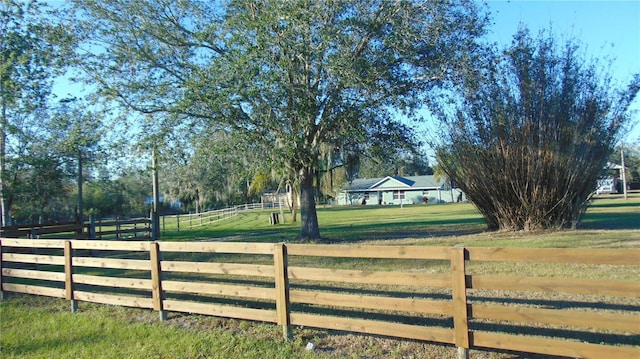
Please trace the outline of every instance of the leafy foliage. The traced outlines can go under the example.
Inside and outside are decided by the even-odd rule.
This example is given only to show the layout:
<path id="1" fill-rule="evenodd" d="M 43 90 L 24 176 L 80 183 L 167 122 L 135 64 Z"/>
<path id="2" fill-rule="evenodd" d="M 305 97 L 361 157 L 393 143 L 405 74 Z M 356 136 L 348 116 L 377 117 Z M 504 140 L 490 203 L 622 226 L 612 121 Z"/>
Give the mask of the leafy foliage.
<path id="1" fill-rule="evenodd" d="M 233 132 L 219 130 L 211 132 L 205 137 L 197 141 L 191 154 L 185 154 L 180 158 L 167 158 L 163 174 L 167 179 L 165 184 L 171 197 L 180 201 L 186 209 L 198 211 L 206 209 L 225 207 L 240 203 L 254 202 L 258 199 L 254 196 L 268 187 L 273 187 L 267 171 L 268 163 L 263 156 L 264 152 L 262 148 Z"/>
<path id="2" fill-rule="evenodd" d="M 473 1 L 390 2 L 386 1 L 228 1 L 223 4 L 195 1 L 168 1 L 138 2 L 110 1 L 76 1 L 77 8 L 82 14 L 89 55 L 84 63 L 91 80 L 101 85 L 102 94 L 118 100 L 128 108 L 147 114 L 170 113 L 194 124 L 200 123 L 207 127 L 242 132 L 269 150 L 264 153 L 284 164 L 299 185 L 302 220 L 301 237 L 320 238 L 315 207 L 315 187 L 323 156 L 323 146 L 358 152 L 373 146 L 395 146 L 412 142 L 409 129 L 392 116 L 397 110 L 408 113 L 428 102 L 427 91 L 450 80 L 465 63 L 466 54 L 476 47 L 475 40 L 482 32 L 486 21 Z"/>
<path id="3" fill-rule="evenodd" d="M 56 15 L 45 6 L 35 1 L 23 1 L 1 0 L 0 5 L 0 180 L 1 224 L 9 223 L 12 207 L 16 205 L 19 197 L 23 200 L 25 195 L 32 199 L 37 195 L 48 195 L 52 190 L 47 188 L 58 185 L 61 167 L 57 159 L 44 155 L 42 139 L 46 132 L 43 119 L 51 92 L 53 78 L 61 72 L 73 47 L 73 40 L 64 27 L 55 21 Z M 39 213 L 48 198 L 42 198 L 33 213 Z M 33 187 L 33 193 L 23 193 L 28 183 Z M 45 177 L 53 180 L 51 184 L 44 184 Z M 44 178 L 33 183 L 40 175 Z M 19 203 L 23 207 L 30 207 L 25 203 Z"/>

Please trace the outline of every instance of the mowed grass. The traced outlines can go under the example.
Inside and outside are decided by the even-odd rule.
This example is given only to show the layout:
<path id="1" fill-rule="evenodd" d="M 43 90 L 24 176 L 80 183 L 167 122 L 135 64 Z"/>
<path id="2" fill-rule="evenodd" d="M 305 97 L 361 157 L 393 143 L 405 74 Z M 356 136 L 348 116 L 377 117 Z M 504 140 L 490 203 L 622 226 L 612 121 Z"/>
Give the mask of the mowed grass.
<path id="1" fill-rule="evenodd" d="M 447 235 L 457 235 L 483 232 L 486 223 L 474 207 L 466 202 L 458 204 L 393 206 L 370 206 L 318 207 L 318 219 L 323 242 L 330 243 L 393 239 L 411 237 L 429 237 Z M 161 234 L 162 240 L 218 239 L 269 242 L 294 241 L 298 235 L 300 224 L 300 215 L 297 216 L 297 222 L 293 223 L 290 211 L 284 211 L 284 221 L 278 210 L 259 210 L 257 211 L 241 211 L 238 216 L 219 222 L 192 228 L 181 227 L 179 231 L 174 225 L 165 225 L 165 229 Z M 280 214 L 280 225 L 269 225 L 269 214 L 273 212 Z"/>
<path id="2" fill-rule="evenodd" d="M 468 246 L 545 247 L 573 248 L 580 247 L 624 247 L 640 245 L 640 191 L 629 193 L 628 200 L 621 195 L 603 195 L 594 197 L 576 230 L 529 232 L 487 232 L 485 220 L 471 203 L 461 203 L 397 206 L 338 206 L 317 208 L 322 240 L 318 243 L 355 243 L 438 245 L 455 245 L 463 243 Z M 279 210 L 242 211 L 237 217 L 203 226 L 190 228 L 181 227 L 177 232 L 175 225 L 166 224 L 160 238 L 167 241 L 217 240 L 272 242 L 295 241 L 299 231 L 299 214 L 296 223 L 291 222 L 292 215 L 284 210 L 284 221 L 275 226 L 269 224 L 269 214 Z"/>
<path id="3" fill-rule="evenodd" d="M 399 358 L 403 357 L 428 358 L 454 357 L 456 349 L 449 346 L 348 334 L 329 334 L 325 331 L 306 328 L 295 328 L 293 341 L 283 341 L 280 327 L 275 325 L 171 313 L 167 322 L 159 322 L 154 311 L 81 303 L 79 313 L 70 313 L 68 301 L 56 299 L 6 293 L 6 299 L 0 303 L 0 357 L 5 358 L 307 358 Z M 318 213 L 323 243 L 423 246 L 453 246 L 458 245 L 487 247 L 638 248 L 640 244 L 640 193 L 635 192 L 626 200 L 619 195 L 599 196 L 593 200 L 578 230 L 548 231 L 535 233 L 515 232 L 486 232 L 484 220 L 470 203 L 433 205 L 362 207 L 320 207 Z M 272 242 L 295 241 L 300 223 L 282 223 L 273 227 L 268 221 L 269 211 L 247 211 L 232 219 L 201 227 L 177 231 L 166 225 L 161 240 L 170 241 L 215 240 Z M 615 278 L 625 280 L 640 280 L 640 265 L 623 271 L 617 266 L 579 266 L 520 264 L 482 263 L 469 265 L 469 272 L 513 275 L 562 276 L 581 278 Z M 390 261 L 360 260 L 356 267 L 365 270 L 406 270 Z M 521 354 L 472 351 L 472 358 L 522 358 Z M 303 349 L 309 340 L 331 350 L 308 352 Z M 448 263 L 442 263 L 423 269 L 436 272 L 448 271 Z M 335 262 L 331 265 L 351 267 L 355 264 Z M 285 219 L 290 220 L 290 214 L 285 211 Z M 529 358 L 538 358 L 533 355 L 524 355 Z"/>
<path id="4" fill-rule="evenodd" d="M 208 323 L 205 329 L 191 330 L 181 327 L 179 321 L 157 322 L 149 317 L 150 313 L 146 311 L 84 303 L 80 312 L 72 314 L 69 310 L 69 303 L 63 300 L 22 295 L 12 295 L 0 304 L 0 357 L 5 359 L 14 358 L 106 358 L 186 358 L 312 358 L 298 342 L 286 342 L 278 337 L 279 327 L 263 324 L 251 326 L 251 332 L 246 332 L 240 324 L 234 328 L 216 327 L 216 323 L 221 321 L 214 318 L 201 318 Z"/>

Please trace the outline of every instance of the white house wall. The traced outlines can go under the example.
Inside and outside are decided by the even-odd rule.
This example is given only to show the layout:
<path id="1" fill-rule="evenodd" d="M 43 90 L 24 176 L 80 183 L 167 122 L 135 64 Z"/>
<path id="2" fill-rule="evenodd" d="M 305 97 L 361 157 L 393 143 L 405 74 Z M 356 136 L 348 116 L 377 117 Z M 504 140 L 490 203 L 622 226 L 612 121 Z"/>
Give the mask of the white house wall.
<path id="1" fill-rule="evenodd" d="M 459 189 L 447 190 L 441 190 L 432 189 L 428 190 L 405 190 L 405 199 L 399 200 L 393 198 L 393 191 L 388 190 L 382 191 L 367 191 L 369 194 L 369 198 L 366 202 L 366 205 L 378 205 L 379 194 L 382 194 L 382 205 L 389 205 L 412 204 L 419 204 L 423 203 L 423 195 L 428 198 L 428 204 L 441 203 L 447 203 L 456 202 L 460 193 L 462 193 Z M 362 205 L 365 197 L 364 192 L 342 192 L 338 194 L 337 205 Z M 462 200 L 466 200 L 465 196 Z"/>

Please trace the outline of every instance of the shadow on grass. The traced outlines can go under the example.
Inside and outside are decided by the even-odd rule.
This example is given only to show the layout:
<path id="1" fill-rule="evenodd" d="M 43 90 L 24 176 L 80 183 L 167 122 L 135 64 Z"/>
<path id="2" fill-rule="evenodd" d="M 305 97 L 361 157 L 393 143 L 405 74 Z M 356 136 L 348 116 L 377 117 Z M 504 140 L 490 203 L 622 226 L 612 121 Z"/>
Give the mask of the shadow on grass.
<path id="1" fill-rule="evenodd" d="M 633 201 L 622 202 L 618 201 L 605 201 L 599 200 L 601 201 L 596 201 L 588 206 L 591 208 L 637 208 L 639 207 L 637 202 Z"/>
<path id="2" fill-rule="evenodd" d="M 585 214 L 582 220 L 578 226 L 578 229 L 621 229 L 640 230 L 640 209 L 636 212 L 625 212 L 589 213 Z"/>
<path id="3" fill-rule="evenodd" d="M 622 194 L 605 195 L 595 196 L 589 204 L 587 211 L 583 216 L 578 226 L 579 229 L 623 229 L 636 230 L 640 229 L 640 191 L 635 190 L 629 192 L 626 200 Z"/>
<path id="4" fill-rule="evenodd" d="M 364 223 L 344 225 L 320 225 L 320 230 L 322 237 L 321 243 L 355 243 L 364 241 L 390 239 L 428 238 L 435 237 L 458 236 L 486 232 L 486 222 L 481 218 L 470 218 L 472 219 L 428 220 L 422 222 L 410 221 L 379 223 Z M 277 227 L 252 231 L 240 231 L 236 234 L 218 233 L 214 230 L 206 231 L 192 232 L 188 233 L 193 239 L 205 241 L 239 241 L 271 243 L 276 242 L 297 242 L 300 229 L 296 226 L 287 228 Z M 174 236 L 164 236 L 162 240 L 175 240 Z"/>
<path id="5" fill-rule="evenodd" d="M 375 223 L 343 225 L 327 227 L 322 229 L 323 239 L 330 242 L 357 242 L 373 240 L 392 239 L 422 238 L 455 236 L 459 236 L 484 232 L 486 229 L 486 222 L 481 218 L 473 218 L 469 219 L 459 219 L 435 220 L 420 222 L 407 221 L 388 223 Z"/>

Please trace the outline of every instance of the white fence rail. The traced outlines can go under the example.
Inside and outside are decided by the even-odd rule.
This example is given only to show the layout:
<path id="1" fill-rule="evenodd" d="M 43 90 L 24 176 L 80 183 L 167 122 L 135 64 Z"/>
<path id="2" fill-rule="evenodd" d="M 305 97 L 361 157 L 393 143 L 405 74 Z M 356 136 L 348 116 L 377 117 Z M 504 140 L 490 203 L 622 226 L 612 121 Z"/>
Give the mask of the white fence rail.
<path id="1" fill-rule="evenodd" d="M 169 224 L 176 226 L 178 230 L 188 228 L 192 228 L 202 226 L 236 217 L 240 211 L 272 209 L 280 209 L 280 204 L 276 202 L 274 203 L 256 203 L 244 204 L 226 208 L 198 213 L 193 213 L 177 215 L 165 215 L 161 217 L 162 230 L 166 230 L 166 226 Z"/>

